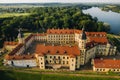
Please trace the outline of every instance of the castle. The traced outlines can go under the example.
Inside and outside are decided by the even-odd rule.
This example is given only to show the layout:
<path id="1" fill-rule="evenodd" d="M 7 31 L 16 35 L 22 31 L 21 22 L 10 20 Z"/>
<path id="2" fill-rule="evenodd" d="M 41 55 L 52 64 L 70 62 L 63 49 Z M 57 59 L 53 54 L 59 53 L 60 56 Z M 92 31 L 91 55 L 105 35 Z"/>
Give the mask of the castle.
<path id="1" fill-rule="evenodd" d="M 68 69 L 73 71 L 77 69 L 80 69 L 81 66 L 84 65 L 93 59 L 97 56 L 104 56 L 115 55 L 116 53 L 116 47 L 110 44 L 107 38 L 107 34 L 104 32 L 86 32 L 84 28 L 81 29 L 83 30 L 71 29 L 48 29 L 46 33 L 34 33 L 29 35 L 28 37 L 24 38 L 24 36 L 21 30 L 19 30 L 18 37 L 18 42 L 5 42 L 5 48 L 8 48 L 12 51 L 7 55 L 5 56 L 4 63 L 6 65 L 18 67 L 38 67 L 41 69 Z M 28 53 L 26 53 L 26 50 L 32 46 L 34 46 L 31 44 L 37 41 L 37 42 L 41 42 L 44 44 L 36 44 L 34 51 L 31 55 L 28 51 Z"/>

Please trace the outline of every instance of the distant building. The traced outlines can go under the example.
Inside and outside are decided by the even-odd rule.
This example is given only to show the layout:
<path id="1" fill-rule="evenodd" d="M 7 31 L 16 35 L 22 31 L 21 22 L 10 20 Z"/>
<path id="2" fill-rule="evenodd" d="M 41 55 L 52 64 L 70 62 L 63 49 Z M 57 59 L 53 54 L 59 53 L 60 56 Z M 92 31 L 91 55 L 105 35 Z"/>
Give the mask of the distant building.
<path id="1" fill-rule="evenodd" d="M 63 68 L 73 70 L 79 69 L 81 65 L 85 65 L 89 61 L 97 56 L 104 56 L 115 55 L 116 51 L 116 47 L 112 45 L 109 43 L 105 32 L 85 32 L 84 27 L 82 30 L 70 29 L 48 29 L 46 33 L 38 34 L 32 34 L 28 36 L 28 37 L 24 39 L 23 34 L 19 29 L 18 39 L 18 43 L 15 47 L 5 58 L 5 65 L 15 66 L 22 67 L 34 67 L 39 66 L 41 70 L 42 69 L 51 68 L 58 69 Z M 29 48 L 34 41 L 37 41 L 44 42 L 44 44 L 38 44 L 37 43 L 35 52 L 32 54 L 25 54 L 26 49 Z M 62 46 L 62 44 L 75 44 L 77 45 L 69 46 Z M 52 45 L 45 45 L 45 43 L 52 43 Z M 59 45 L 53 45 L 55 44 L 61 44 Z M 4 45 L 7 46 L 7 45 L 8 44 Z"/>
<path id="2" fill-rule="evenodd" d="M 112 59 L 93 59 L 93 71 L 100 72 L 120 72 L 120 60 Z"/>

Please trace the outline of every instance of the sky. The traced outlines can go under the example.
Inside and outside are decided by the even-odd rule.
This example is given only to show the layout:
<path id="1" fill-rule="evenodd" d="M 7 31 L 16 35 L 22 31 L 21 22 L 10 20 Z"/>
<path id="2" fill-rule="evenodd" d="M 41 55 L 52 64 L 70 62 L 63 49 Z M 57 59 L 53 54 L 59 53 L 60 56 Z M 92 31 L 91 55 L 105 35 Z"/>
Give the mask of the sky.
<path id="1" fill-rule="evenodd" d="M 0 0 L 0 3 L 43 3 L 56 2 L 68 3 L 72 3 L 85 2 L 101 2 L 101 3 L 105 2 L 116 3 L 120 3 L 120 0 Z"/>

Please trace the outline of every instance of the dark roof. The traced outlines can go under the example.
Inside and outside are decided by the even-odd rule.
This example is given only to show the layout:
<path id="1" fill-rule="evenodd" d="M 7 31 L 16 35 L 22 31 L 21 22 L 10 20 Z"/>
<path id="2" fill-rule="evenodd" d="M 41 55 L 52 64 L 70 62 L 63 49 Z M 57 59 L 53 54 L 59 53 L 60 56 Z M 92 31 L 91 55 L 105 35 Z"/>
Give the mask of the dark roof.
<path id="1" fill-rule="evenodd" d="M 81 37 L 82 40 L 86 40 L 87 39 L 86 36 L 85 30 L 83 26 L 82 30 Z"/>

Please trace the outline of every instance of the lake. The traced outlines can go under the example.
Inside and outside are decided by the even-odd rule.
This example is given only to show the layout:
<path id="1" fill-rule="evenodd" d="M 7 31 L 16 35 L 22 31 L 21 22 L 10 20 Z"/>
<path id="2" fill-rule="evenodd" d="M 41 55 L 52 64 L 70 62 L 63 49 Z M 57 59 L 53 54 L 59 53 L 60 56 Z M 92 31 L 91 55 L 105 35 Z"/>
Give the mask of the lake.
<path id="1" fill-rule="evenodd" d="M 93 7 L 86 10 L 83 10 L 83 13 L 88 14 L 89 14 L 93 17 L 97 17 L 98 19 L 98 21 L 102 21 L 110 24 L 111 28 L 111 31 L 109 31 L 116 34 L 120 32 L 120 14 L 115 12 L 110 11 L 106 12 L 107 11 L 103 11 L 99 8 L 97 7 Z"/>

